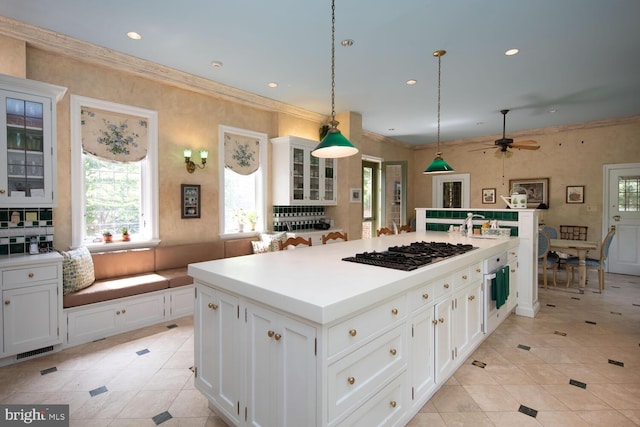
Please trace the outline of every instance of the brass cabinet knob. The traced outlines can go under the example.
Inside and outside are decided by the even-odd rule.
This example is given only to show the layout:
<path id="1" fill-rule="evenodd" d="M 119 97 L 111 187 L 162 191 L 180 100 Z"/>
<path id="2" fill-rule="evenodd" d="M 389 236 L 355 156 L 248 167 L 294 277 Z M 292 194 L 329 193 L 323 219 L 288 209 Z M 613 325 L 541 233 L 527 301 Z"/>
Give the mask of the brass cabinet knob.
<path id="1" fill-rule="evenodd" d="M 213 310 L 217 310 L 218 306 L 218 305 L 211 303 L 209 303 L 208 306 L 208 308 Z"/>
<path id="2" fill-rule="evenodd" d="M 476 268 L 475 272 L 476 271 L 478 273 L 480 273 L 482 270 L 480 268 Z"/>
<path id="3" fill-rule="evenodd" d="M 397 402 L 393 400 L 391 402 L 390 400 L 390 405 L 392 408 L 396 408 L 397 404 Z"/>
<path id="4" fill-rule="evenodd" d="M 122 314 L 125 314 L 126 312 L 126 310 L 124 309 L 122 309 Z"/>
<path id="5" fill-rule="evenodd" d="M 462 278 L 463 280 L 467 280 L 468 279 L 467 275 L 463 275 Z"/>
<path id="6" fill-rule="evenodd" d="M 472 301 L 476 298 L 474 297 L 476 296 L 472 295 L 468 297 L 469 301 Z"/>
<path id="7" fill-rule="evenodd" d="M 517 271 L 514 269 L 509 270 L 513 273 L 514 273 Z"/>
<path id="8" fill-rule="evenodd" d="M 444 323 L 444 318 L 440 318 L 437 320 L 441 323 Z"/>
<path id="9" fill-rule="evenodd" d="M 5 300 L 4 304 L 6 305 L 10 305 L 10 300 Z"/>
<path id="10" fill-rule="evenodd" d="M 355 337 L 357 333 L 358 332 L 354 329 L 350 329 L 352 330 L 349 330 L 349 335 L 353 337 Z"/>
<path id="11" fill-rule="evenodd" d="M 274 339 L 277 341 L 279 341 L 281 338 L 282 337 L 281 334 L 276 333 L 274 336 Z"/>
<path id="12" fill-rule="evenodd" d="M 422 298 L 426 300 L 427 299 L 429 298 L 429 294 L 428 293 L 424 293 L 423 295 L 422 293 Z"/>
<path id="13" fill-rule="evenodd" d="M 444 284 L 444 288 L 447 289 L 449 288 L 449 284 Z"/>
<path id="14" fill-rule="evenodd" d="M 267 333 L 268 337 L 272 338 L 274 336 L 275 332 L 271 330 L 270 329 Z"/>
<path id="15" fill-rule="evenodd" d="M 397 350 L 395 348 L 391 348 L 393 349 L 390 349 L 390 354 L 394 356 L 397 354 Z"/>
<path id="16" fill-rule="evenodd" d="M 398 314 L 398 310 L 397 308 L 393 308 L 391 311 L 393 315 L 397 315 Z"/>
<path id="17" fill-rule="evenodd" d="M 353 385 L 355 382 L 355 378 L 353 377 L 348 377 L 347 382 L 351 385 Z"/>
<path id="18" fill-rule="evenodd" d="M 120 315 L 122 313 L 119 311 L 120 310 L 116 311 L 116 315 Z"/>
<path id="19" fill-rule="evenodd" d="M 5 194 L 5 190 L 4 189 L 0 189 L 0 194 Z"/>
<path id="20" fill-rule="evenodd" d="M 34 273 L 29 273 L 28 276 L 29 278 L 33 278 L 34 277 Z"/>
<path id="21" fill-rule="evenodd" d="M 438 323 L 438 320 L 435 320 L 435 319 L 431 322 L 435 325 L 439 324 Z"/>

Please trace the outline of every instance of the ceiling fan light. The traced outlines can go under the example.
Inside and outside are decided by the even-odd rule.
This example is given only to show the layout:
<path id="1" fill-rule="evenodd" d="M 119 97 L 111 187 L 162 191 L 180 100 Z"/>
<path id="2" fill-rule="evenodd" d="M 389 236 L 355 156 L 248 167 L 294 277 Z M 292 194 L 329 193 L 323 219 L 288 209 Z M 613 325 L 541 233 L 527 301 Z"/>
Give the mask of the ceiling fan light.
<path id="1" fill-rule="evenodd" d="M 337 128 L 333 127 L 329 129 L 326 135 L 322 140 L 315 148 L 312 152 L 312 155 L 319 158 L 336 158 L 347 157 L 355 154 L 359 151 Z"/>
<path id="2" fill-rule="evenodd" d="M 436 156 L 429 166 L 424 170 L 423 174 L 432 174 L 447 173 L 455 171 L 442 157 L 442 153 L 437 151 Z"/>

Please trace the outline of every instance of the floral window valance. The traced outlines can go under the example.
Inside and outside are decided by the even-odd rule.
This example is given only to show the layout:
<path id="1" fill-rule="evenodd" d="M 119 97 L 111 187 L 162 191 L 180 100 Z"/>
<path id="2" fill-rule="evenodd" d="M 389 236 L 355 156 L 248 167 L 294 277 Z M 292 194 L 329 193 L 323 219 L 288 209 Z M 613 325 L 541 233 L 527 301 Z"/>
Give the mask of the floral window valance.
<path id="1" fill-rule="evenodd" d="M 243 175 L 249 175 L 257 171 L 260 165 L 260 140 L 254 137 L 244 136 L 226 132 L 224 134 L 224 155 L 225 167 L 232 170 L 237 173 Z"/>
<path id="2" fill-rule="evenodd" d="M 143 159 L 147 156 L 148 142 L 148 124 L 146 118 L 91 108 L 82 106 L 81 111 L 81 131 L 83 152 L 93 155 L 102 159 L 123 162 L 135 162 Z"/>

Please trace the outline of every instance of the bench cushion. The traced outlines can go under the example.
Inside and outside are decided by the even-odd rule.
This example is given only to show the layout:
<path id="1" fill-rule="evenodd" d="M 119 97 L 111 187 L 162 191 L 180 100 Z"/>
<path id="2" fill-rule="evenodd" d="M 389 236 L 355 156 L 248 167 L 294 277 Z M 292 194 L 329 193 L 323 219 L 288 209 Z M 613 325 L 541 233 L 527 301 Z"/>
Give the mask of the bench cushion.
<path id="1" fill-rule="evenodd" d="M 168 246 L 159 246 L 155 248 L 155 266 L 151 269 L 157 272 L 171 269 L 184 268 L 189 264 L 223 258 L 224 256 L 224 243 L 221 241 L 208 242 Z"/>
<path id="2" fill-rule="evenodd" d="M 65 308 L 89 304 L 151 292 L 168 288 L 169 284 L 167 279 L 155 273 L 149 273 L 126 277 L 96 281 L 93 285 L 74 293 L 63 296 L 63 306 Z"/>
<path id="3" fill-rule="evenodd" d="M 169 284 L 169 288 L 172 288 L 189 285 L 193 283 L 193 278 L 188 275 L 188 267 L 183 267 L 181 268 L 169 269 L 156 272 L 159 275 L 167 279 Z"/>

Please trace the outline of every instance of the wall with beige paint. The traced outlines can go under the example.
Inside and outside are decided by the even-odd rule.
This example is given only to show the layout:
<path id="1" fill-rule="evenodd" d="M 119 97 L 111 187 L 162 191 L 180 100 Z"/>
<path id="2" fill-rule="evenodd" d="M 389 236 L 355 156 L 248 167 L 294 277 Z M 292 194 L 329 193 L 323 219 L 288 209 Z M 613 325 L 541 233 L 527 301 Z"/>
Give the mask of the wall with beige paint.
<path id="1" fill-rule="evenodd" d="M 541 148 L 536 151 L 515 150 L 511 158 L 496 157 L 493 142 L 499 135 L 485 138 L 441 143 L 442 155 L 457 173 L 471 173 L 470 203 L 472 208 L 504 208 L 505 204 L 498 198 L 496 205 L 481 203 L 481 188 L 496 188 L 497 195 L 509 195 L 509 179 L 532 178 L 549 178 L 549 209 L 542 212 L 546 224 L 555 226 L 564 225 L 588 225 L 588 239 L 598 241 L 602 240 L 603 165 L 608 164 L 640 162 L 640 116 L 623 119 L 579 125 L 550 128 L 508 135 L 516 141 L 530 139 L 537 141 Z M 423 175 L 419 166 L 426 167 L 432 160 L 435 150 L 432 146 L 417 150 L 415 154 L 415 167 L 412 172 L 416 184 L 414 191 L 417 207 L 431 207 L 431 176 Z M 565 204 L 566 186 L 585 185 L 585 204 Z M 484 146 L 492 147 L 485 150 L 473 151 Z"/>
<path id="2" fill-rule="evenodd" d="M 0 51 L 2 54 L 2 61 L 0 61 L 0 73 L 16 77 L 25 78 L 26 74 L 26 42 L 9 37 L 0 35 Z"/>

